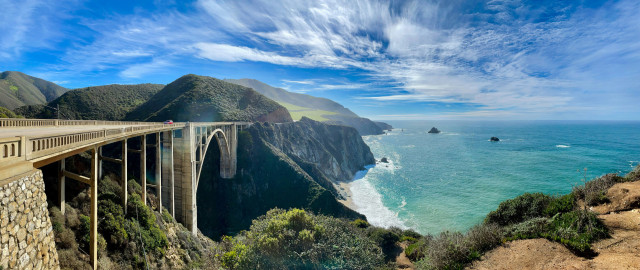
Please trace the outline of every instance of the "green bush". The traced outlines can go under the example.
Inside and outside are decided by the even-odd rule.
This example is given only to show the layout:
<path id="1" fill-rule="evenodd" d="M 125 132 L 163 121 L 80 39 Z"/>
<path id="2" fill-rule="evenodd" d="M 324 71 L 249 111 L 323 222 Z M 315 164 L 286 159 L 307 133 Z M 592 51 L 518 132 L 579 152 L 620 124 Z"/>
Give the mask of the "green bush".
<path id="1" fill-rule="evenodd" d="M 353 221 L 352 220 L 351 224 L 359 228 L 367 228 L 371 225 L 365 220 L 359 219 L 357 219 Z"/>
<path id="2" fill-rule="evenodd" d="M 163 220 L 167 223 L 169 223 L 173 221 L 173 218 L 166 208 L 163 208 L 162 211 L 162 216 Z"/>
<path id="3" fill-rule="evenodd" d="M 485 219 L 485 223 L 495 223 L 503 226 L 517 223 L 536 217 L 544 216 L 544 211 L 552 200 L 550 196 L 540 193 L 526 193 L 513 199 L 507 200 L 501 203 L 500 204 L 497 210 L 490 212 Z"/>
<path id="4" fill-rule="evenodd" d="M 584 185 L 575 187 L 572 192 L 576 198 L 583 199 L 587 205 L 592 206 L 604 203 L 608 201 L 608 199 L 606 196 L 608 189 L 617 183 L 624 182 L 626 179 L 621 177 L 616 174 L 607 174 L 587 182 Z"/>
<path id="5" fill-rule="evenodd" d="M 88 216 L 84 215 L 81 214 L 79 218 L 81 223 L 79 227 L 78 232 L 76 236 L 80 247 L 83 250 L 87 253 L 90 251 L 89 240 L 90 242 L 90 219 Z"/>
<path id="6" fill-rule="evenodd" d="M 272 209 L 265 215 L 255 219 L 249 231 L 240 234 L 233 238 L 227 237 L 223 238 L 222 244 L 224 252 L 219 258 L 223 266 L 232 269 L 372 269 L 384 264 L 383 256 L 380 248 L 365 235 L 363 231 L 347 221 L 330 217 L 310 214 L 303 210 L 297 209 L 286 211 L 279 209 Z"/>
<path id="7" fill-rule="evenodd" d="M 421 238 L 416 242 L 409 245 L 405 250 L 405 255 L 412 261 L 417 261 L 425 257 L 428 243 L 434 238 L 430 235 L 428 235 Z"/>
<path id="8" fill-rule="evenodd" d="M 551 217 L 559 213 L 564 213 L 573 211 L 576 205 L 575 195 L 572 193 L 557 197 L 559 196 L 552 197 L 547 206 L 542 213 L 547 217 Z"/>
<path id="9" fill-rule="evenodd" d="M 159 254 L 164 254 L 165 250 L 168 245 L 168 241 L 164 232 L 160 229 L 156 223 L 156 217 L 153 213 L 141 200 L 140 196 L 137 194 L 132 194 L 127 205 L 127 217 L 129 221 L 126 225 L 126 229 L 130 237 L 130 241 L 139 241 L 140 236 L 146 250 L 157 252 Z"/>
<path id="10" fill-rule="evenodd" d="M 551 220 L 548 231 L 542 234 L 545 237 L 551 240 L 559 242 L 563 244 L 571 249 L 580 253 L 590 252 L 590 244 L 597 240 L 608 237 L 608 228 L 599 220 L 595 214 L 589 211 L 579 210 L 570 212 L 558 215 Z"/>
<path id="11" fill-rule="evenodd" d="M 114 250 L 123 247 L 128 241 L 128 234 L 125 228 L 125 219 L 122 206 L 110 200 L 100 200 L 98 203 L 98 214 L 101 218 L 99 223 L 98 230 L 108 241 L 107 242 L 110 249 Z"/>
<path id="12" fill-rule="evenodd" d="M 541 235 L 547 231 L 550 219 L 546 217 L 540 217 L 536 218 L 533 218 L 523 222 L 505 227 L 504 232 L 506 239 L 510 240 L 523 239 L 527 239 L 541 237 Z"/>

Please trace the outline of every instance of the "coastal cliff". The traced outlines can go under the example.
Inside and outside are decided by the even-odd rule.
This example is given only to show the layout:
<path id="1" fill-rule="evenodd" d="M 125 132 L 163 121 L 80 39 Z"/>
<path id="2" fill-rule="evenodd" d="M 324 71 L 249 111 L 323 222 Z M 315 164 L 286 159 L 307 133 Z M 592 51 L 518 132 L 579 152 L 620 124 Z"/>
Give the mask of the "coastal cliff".
<path id="1" fill-rule="evenodd" d="M 256 123 L 247 130 L 239 133 L 238 154 L 238 171 L 234 179 L 221 179 L 218 174 L 219 165 L 217 147 L 209 147 L 205 164 L 198 189 L 197 197 L 199 229 L 206 235 L 215 239 L 223 235 L 234 234 L 242 230 L 247 230 L 253 220 L 273 208 L 301 208 L 320 214 L 351 219 L 366 217 L 346 207 L 337 201 L 337 193 L 326 173 L 336 177 L 350 176 L 374 158 L 354 128 L 328 125 L 309 120 L 293 123 L 274 124 L 268 123 Z M 343 162 L 349 166 L 340 166 Z M 323 165 L 321 170 L 317 165 Z"/>
<path id="2" fill-rule="evenodd" d="M 253 125 L 252 130 L 285 154 L 316 165 L 330 180 L 337 182 L 351 179 L 357 171 L 363 170 L 365 165 L 374 164 L 375 160 L 369 148 L 362 139 L 355 128 L 337 125 L 326 124 L 303 117 L 300 121 L 293 123 L 276 124 L 266 123 Z"/>

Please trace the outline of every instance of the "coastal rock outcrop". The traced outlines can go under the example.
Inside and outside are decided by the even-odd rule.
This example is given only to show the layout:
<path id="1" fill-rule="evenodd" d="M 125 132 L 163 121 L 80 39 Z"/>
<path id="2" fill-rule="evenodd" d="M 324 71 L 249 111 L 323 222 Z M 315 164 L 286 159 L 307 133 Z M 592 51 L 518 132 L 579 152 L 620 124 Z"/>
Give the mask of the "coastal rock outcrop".
<path id="1" fill-rule="evenodd" d="M 497 137 L 492 137 L 491 136 L 490 141 L 497 142 L 501 140 Z"/>
<path id="2" fill-rule="evenodd" d="M 380 162 L 385 163 L 389 163 L 388 159 L 385 157 L 383 157 L 380 161 Z"/>
<path id="3" fill-rule="evenodd" d="M 428 132 L 428 133 L 435 134 L 441 133 L 442 132 L 435 127 L 432 127 Z"/>
<path id="4" fill-rule="evenodd" d="M 286 154 L 314 164 L 332 181 L 351 180 L 357 171 L 363 170 L 365 165 L 374 164 L 375 160 L 369 148 L 354 128 L 343 126 L 326 124 L 303 117 L 300 121 L 293 123 L 272 124 L 268 123 L 261 123 L 253 125 L 251 129 L 253 130 L 268 142 Z"/>
<path id="5" fill-rule="evenodd" d="M 356 130 L 351 127 L 321 123 L 303 117 L 301 121 L 289 123 L 255 123 L 249 128 L 238 134 L 238 172 L 233 180 L 219 179 L 218 147 L 209 147 L 198 189 L 198 227 L 204 234 L 214 239 L 248 229 L 254 219 L 275 207 L 284 209 L 293 208 L 307 209 L 319 214 L 352 219 L 366 217 L 346 207 L 337 200 L 340 196 L 333 184 L 336 181 L 350 179 L 366 165 L 376 163 L 373 155 Z"/>

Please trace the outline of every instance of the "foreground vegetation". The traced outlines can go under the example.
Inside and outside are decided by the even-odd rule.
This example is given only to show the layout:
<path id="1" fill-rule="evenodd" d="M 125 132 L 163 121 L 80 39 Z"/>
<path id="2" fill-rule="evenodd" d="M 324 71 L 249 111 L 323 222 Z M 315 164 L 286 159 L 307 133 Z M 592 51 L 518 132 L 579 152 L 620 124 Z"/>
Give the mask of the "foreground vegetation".
<path id="1" fill-rule="evenodd" d="M 166 211 L 162 214 L 154 211 L 140 200 L 140 186 L 131 179 L 129 183 L 130 197 L 125 214 L 120 202 L 118 181 L 113 181 L 113 176 L 100 180 L 99 209 L 99 264 L 106 269 L 178 268 L 249 269 L 397 269 L 396 259 L 403 251 L 399 244 L 405 244 L 404 254 L 420 269 L 461 269 L 487 252 L 505 242 L 519 239 L 544 238 L 561 243 L 579 256 L 592 255 L 591 244 L 608 236 L 607 228 L 586 206 L 607 201 L 606 190 L 616 183 L 640 180 L 640 166 L 624 177 L 611 174 L 602 176 L 577 187 L 569 194 L 561 196 L 551 196 L 540 193 L 527 193 L 501 203 L 498 208 L 487 215 L 484 221 L 465 233 L 446 231 L 436 235 L 421 235 L 413 231 L 394 228 L 387 229 L 371 226 L 363 219 L 352 220 L 314 214 L 306 210 L 296 209 L 285 210 L 276 208 L 255 219 L 249 229 L 234 236 L 223 236 L 219 243 L 196 237 L 176 223 Z M 62 215 L 56 207 L 50 208 L 62 269 L 87 268 L 88 236 L 88 202 L 86 193 L 81 193 L 67 205 L 67 215 Z"/>

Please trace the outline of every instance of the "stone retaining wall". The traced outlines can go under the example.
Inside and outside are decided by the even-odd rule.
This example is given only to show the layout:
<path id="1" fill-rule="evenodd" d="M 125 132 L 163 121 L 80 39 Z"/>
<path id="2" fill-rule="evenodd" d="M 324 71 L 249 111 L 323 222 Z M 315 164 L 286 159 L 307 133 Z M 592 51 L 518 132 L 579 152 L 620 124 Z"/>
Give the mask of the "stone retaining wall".
<path id="1" fill-rule="evenodd" d="M 38 170 L 34 170 L 26 174 L 18 177 L 18 179 L 0 187 L 0 269 L 59 269 L 59 263 L 51 223 L 49 216 L 42 172 Z"/>

